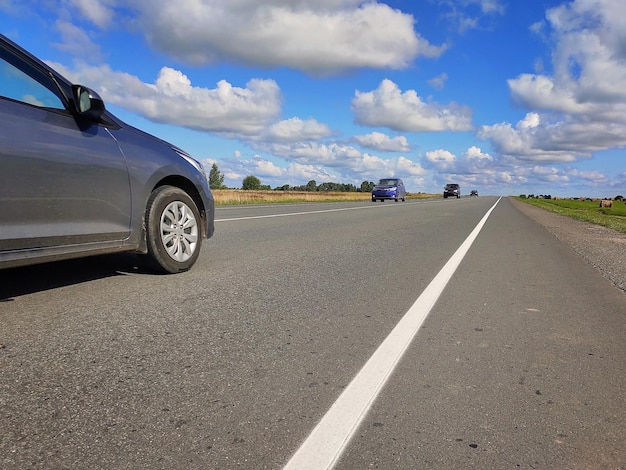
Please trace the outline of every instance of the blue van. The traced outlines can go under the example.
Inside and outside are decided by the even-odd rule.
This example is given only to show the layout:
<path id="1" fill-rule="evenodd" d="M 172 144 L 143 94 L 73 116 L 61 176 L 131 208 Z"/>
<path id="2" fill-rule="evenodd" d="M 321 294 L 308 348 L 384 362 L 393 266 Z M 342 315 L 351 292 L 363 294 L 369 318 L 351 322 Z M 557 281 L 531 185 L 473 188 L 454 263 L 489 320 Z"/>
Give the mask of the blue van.
<path id="1" fill-rule="evenodd" d="M 387 199 L 392 199 L 397 202 L 400 200 L 404 202 L 406 198 L 406 191 L 402 180 L 398 178 L 388 178 L 386 179 L 380 179 L 378 183 L 372 190 L 372 202 L 376 202 L 378 200 L 383 201 Z"/>

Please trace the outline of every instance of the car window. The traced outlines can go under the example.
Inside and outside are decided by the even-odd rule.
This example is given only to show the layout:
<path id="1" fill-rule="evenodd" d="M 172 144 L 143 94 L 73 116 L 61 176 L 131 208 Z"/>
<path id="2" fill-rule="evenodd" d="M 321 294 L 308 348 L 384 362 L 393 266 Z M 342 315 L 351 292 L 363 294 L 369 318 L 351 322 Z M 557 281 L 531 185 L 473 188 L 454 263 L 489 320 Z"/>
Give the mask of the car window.
<path id="1" fill-rule="evenodd" d="M 379 181 L 379 185 L 395 185 L 397 184 L 397 180 L 393 179 L 384 179 Z"/>
<path id="2" fill-rule="evenodd" d="M 23 102 L 34 106 L 58 109 L 65 109 L 65 108 L 60 98 L 48 88 L 19 69 L 2 58 L 0 58 L 0 96 Z"/>

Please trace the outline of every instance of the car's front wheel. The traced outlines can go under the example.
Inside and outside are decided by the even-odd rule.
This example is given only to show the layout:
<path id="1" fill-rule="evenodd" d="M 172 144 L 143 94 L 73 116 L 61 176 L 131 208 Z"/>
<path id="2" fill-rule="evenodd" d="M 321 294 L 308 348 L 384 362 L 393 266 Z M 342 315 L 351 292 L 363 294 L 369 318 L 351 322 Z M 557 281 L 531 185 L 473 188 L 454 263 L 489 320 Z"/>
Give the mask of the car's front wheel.
<path id="1" fill-rule="evenodd" d="M 180 189 L 172 186 L 162 186 L 153 191 L 147 203 L 146 216 L 146 231 L 148 254 L 155 263 L 158 270 L 167 273 L 177 273 L 189 270 L 196 261 L 199 255 L 202 242 L 200 213 L 196 205 L 189 195 Z"/>

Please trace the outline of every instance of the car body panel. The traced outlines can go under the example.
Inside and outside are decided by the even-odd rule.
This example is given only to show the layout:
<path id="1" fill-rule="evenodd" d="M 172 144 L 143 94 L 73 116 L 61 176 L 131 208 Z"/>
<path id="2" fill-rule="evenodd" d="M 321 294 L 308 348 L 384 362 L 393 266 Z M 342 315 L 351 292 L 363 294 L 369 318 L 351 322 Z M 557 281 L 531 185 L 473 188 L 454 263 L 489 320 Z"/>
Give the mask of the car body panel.
<path id="1" fill-rule="evenodd" d="M 130 186 L 126 161 L 115 141 L 104 127 L 92 125 L 82 130 L 77 127 L 76 121 L 71 115 L 0 99 L 0 119 L 3 123 L 0 132 L 0 141 L 11 140 L 11 145 L 0 147 L 0 241 L 3 249 L 19 249 L 101 241 L 123 240 L 129 237 L 131 215 Z"/>

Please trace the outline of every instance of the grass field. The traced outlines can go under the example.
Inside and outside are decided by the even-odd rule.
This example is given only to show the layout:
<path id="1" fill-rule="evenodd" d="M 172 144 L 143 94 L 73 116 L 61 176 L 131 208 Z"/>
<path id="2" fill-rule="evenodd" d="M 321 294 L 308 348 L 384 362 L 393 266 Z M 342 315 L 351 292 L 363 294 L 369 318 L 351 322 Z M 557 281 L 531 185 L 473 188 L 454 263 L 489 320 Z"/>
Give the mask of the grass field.
<path id="1" fill-rule="evenodd" d="M 518 200 L 576 219 L 585 221 L 604 226 L 621 232 L 626 234 L 626 204 L 622 201 L 613 201 L 613 208 L 600 208 L 600 200 L 588 201 L 561 199 L 556 200 L 552 199 L 548 200 L 544 199 L 528 199 L 517 197 Z"/>
<path id="2" fill-rule="evenodd" d="M 358 201 L 366 201 L 371 200 L 371 194 L 359 192 L 314 192 L 302 191 L 246 190 L 225 189 L 225 190 L 212 190 L 216 205 L 230 205 L 253 204 L 278 203 L 315 202 L 335 202 Z M 441 197 L 441 195 L 419 193 L 417 194 L 407 194 L 406 199 L 420 199 L 436 197 Z"/>

